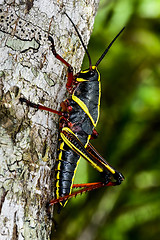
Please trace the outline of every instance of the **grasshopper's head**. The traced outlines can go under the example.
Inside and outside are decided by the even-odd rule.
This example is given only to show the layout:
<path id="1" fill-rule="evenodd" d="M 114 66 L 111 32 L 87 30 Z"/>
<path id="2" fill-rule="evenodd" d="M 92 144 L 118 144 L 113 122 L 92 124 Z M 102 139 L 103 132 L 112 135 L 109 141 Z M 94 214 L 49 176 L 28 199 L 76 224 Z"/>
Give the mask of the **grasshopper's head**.
<path id="1" fill-rule="evenodd" d="M 85 81 L 99 81 L 100 79 L 100 75 L 99 71 L 98 71 L 96 66 L 92 66 L 92 68 L 89 68 L 85 70 L 80 71 L 77 75 L 77 79 L 76 80 L 80 82 Z"/>

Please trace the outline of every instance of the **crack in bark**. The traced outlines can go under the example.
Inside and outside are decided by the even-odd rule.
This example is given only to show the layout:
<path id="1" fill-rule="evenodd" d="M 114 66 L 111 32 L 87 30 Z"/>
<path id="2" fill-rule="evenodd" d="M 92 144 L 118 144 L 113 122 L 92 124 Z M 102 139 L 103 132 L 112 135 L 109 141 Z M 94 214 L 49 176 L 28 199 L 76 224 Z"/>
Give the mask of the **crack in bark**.
<path id="1" fill-rule="evenodd" d="M 2 187 L 3 191 L 2 189 L 3 193 L 0 200 L 0 213 L 1 215 L 1 210 L 4 202 L 5 200 L 6 194 L 7 196 L 8 191 L 5 191 L 4 187 L 3 189 Z"/>
<path id="2" fill-rule="evenodd" d="M 13 228 L 12 239 L 10 240 L 18 240 L 18 234 L 19 236 L 18 231 L 18 227 L 16 223 L 16 216 L 17 212 L 15 212 L 14 217 L 14 223 Z"/>

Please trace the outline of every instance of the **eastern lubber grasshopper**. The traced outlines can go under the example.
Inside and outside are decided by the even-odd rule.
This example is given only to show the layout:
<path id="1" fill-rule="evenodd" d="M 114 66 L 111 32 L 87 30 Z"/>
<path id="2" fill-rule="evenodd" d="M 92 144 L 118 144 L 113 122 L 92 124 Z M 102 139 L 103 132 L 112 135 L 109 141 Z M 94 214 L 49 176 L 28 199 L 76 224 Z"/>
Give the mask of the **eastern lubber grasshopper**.
<path id="1" fill-rule="evenodd" d="M 99 116 L 100 98 L 101 94 L 100 77 L 99 71 L 96 69 L 114 42 L 124 29 L 121 30 L 108 46 L 103 53 L 94 66 L 92 66 L 91 59 L 88 51 L 84 44 L 82 39 L 75 25 L 69 16 L 65 13 L 73 25 L 85 50 L 89 60 L 89 68 L 74 75 L 72 66 L 67 62 L 56 52 L 53 39 L 50 35 L 48 38 L 51 43 L 51 49 L 54 56 L 68 67 L 68 75 L 66 87 L 71 96 L 63 102 L 61 104 L 62 111 L 57 111 L 29 101 L 24 98 L 20 98 L 20 102 L 24 102 L 29 106 L 34 108 L 52 112 L 61 116 L 59 122 L 60 135 L 59 146 L 59 151 L 56 168 L 56 199 L 50 201 L 49 206 L 59 202 L 61 206 L 65 206 L 68 199 L 80 193 L 89 191 L 104 186 L 112 186 L 120 184 L 124 179 L 123 175 L 108 164 L 89 142 L 89 140 L 98 136 L 98 134 L 95 129 Z M 104 181 L 95 183 L 79 184 L 73 185 L 73 181 L 80 157 L 85 159 L 100 172 L 102 172 L 104 176 Z M 81 190 L 71 193 L 73 187 L 84 187 Z M 112 175 L 115 181 L 110 180 Z"/>

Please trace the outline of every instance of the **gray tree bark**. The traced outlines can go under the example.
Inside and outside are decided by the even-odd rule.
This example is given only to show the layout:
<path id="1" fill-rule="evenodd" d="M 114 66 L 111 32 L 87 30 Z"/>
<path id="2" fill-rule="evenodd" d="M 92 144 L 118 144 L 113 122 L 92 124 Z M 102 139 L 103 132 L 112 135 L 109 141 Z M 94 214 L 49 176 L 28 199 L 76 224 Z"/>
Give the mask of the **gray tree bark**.
<path id="1" fill-rule="evenodd" d="M 88 43 L 93 26 L 94 19 L 98 6 L 99 0 L 75 1 L 49 0 L 24 0 L 20 1 L 10 0 L 6 1 L 0 0 L 1 7 L 0 16 L 0 54 L 1 58 L 0 67 L 0 240 L 43 239 L 50 239 L 52 220 L 47 216 L 46 203 L 54 197 L 54 180 L 52 171 L 56 158 L 56 153 L 58 134 L 58 116 L 47 112 L 37 111 L 19 103 L 20 95 L 34 102 L 43 104 L 54 109 L 59 109 L 61 101 L 65 98 L 66 88 L 66 67 L 53 56 L 48 39 L 49 33 L 54 39 L 57 52 L 62 56 L 74 67 L 75 72 L 79 71 L 84 55 L 84 51 L 71 23 L 63 13 L 65 10 L 79 29 L 86 46 Z"/>

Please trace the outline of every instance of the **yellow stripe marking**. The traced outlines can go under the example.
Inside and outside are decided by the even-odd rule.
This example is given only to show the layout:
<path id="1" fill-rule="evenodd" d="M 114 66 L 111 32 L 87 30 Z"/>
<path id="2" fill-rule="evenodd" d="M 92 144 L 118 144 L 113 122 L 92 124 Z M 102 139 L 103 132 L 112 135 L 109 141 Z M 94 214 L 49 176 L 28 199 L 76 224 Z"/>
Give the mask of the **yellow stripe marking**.
<path id="1" fill-rule="evenodd" d="M 82 152 L 71 143 L 65 136 L 62 132 L 60 134 L 62 138 L 70 148 L 77 151 L 83 158 L 88 160 L 94 168 L 96 168 L 99 172 L 103 172 L 104 171 L 102 167 L 99 166 L 90 159 L 86 154 Z M 104 165 L 103 166 L 109 170 L 112 174 L 115 174 L 115 170 L 107 163 L 106 164 L 103 162 L 100 163 Z M 65 126 L 62 130 L 70 132 L 72 134 L 78 139 L 76 135 L 72 132 L 72 130 L 66 127 Z M 87 145 L 91 136 L 89 134 L 87 142 L 85 145 L 85 149 Z"/>
<path id="2" fill-rule="evenodd" d="M 87 107 L 84 103 L 85 102 L 81 101 L 78 97 L 76 97 L 73 93 L 72 98 L 83 110 L 88 116 L 91 120 L 93 125 L 94 125 L 95 128 L 96 124 L 93 119 Z"/>
<path id="3" fill-rule="evenodd" d="M 61 197 L 59 194 L 59 189 L 60 185 L 59 187 L 60 172 L 59 172 L 60 170 L 62 158 L 62 150 L 59 154 L 57 161 L 59 161 L 57 168 L 58 172 L 56 176 L 56 197 L 57 199 Z M 71 194 L 73 182 L 74 182 L 75 175 L 78 167 L 78 165 L 80 161 L 80 156 L 78 162 L 77 160 L 77 165 L 74 171 L 73 178 L 72 176 L 72 181 L 69 194 Z M 60 149 L 63 150 L 64 150 L 63 147 L 64 147 L 64 143 L 63 141 L 60 145 Z M 60 203 L 64 208 L 65 206 L 66 205 L 68 201 L 66 201 L 65 204 L 62 204 L 60 201 Z"/>
<path id="4" fill-rule="evenodd" d="M 98 107 L 98 114 L 97 121 L 95 122 L 88 109 L 88 108 L 85 103 L 76 96 L 75 96 L 73 92 L 72 97 L 72 98 L 83 110 L 88 116 L 90 119 L 94 127 L 96 127 L 96 126 L 98 122 L 100 109 L 100 105 L 101 91 L 100 76 L 100 74 L 96 67 L 97 66 L 92 66 L 92 69 L 96 69 L 96 70 L 98 74 L 99 88 L 99 92 Z M 79 82 L 87 81 L 89 81 L 81 78 L 80 78 L 75 79 Z M 90 71 L 88 70 L 84 70 L 84 71 L 79 72 L 81 73 L 86 73 Z"/>
<path id="5" fill-rule="evenodd" d="M 64 143 L 63 141 L 60 145 L 60 149 L 63 150 L 64 150 L 63 147 L 64 147 Z"/>
<path id="6" fill-rule="evenodd" d="M 86 159 L 90 162 L 92 166 L 96 168 L 99 172 L 103 172 L 103 169 L 100 167 L 95 163 L 86 155 L 82 152 L 69 141 L 62 132 L 60 134 L 63 140 L 71 149 L 76 151 L 78 153 L 85 159 Z M 75 134 L 71 131 L 72 130 L 66 127 L 65 127 L 61 130 L 67 131 L 71 133 L 77 138 Z M 88 140 L 86 144 L 84 145 L 87 146 L 89 140 L 89 136 L 88 139 Z"/>
<path id="7" fill-rule="evenodd" d="M 62 150 L 59 154 L 59 156 L 58 160 L 62 160 Z"/>
<path id="8" fill-rule="evenodd" d="M 81 78 L 76 78 L 76 82 L 77 81 L 79 82 L 90 81 L 82 78 Z"/>

